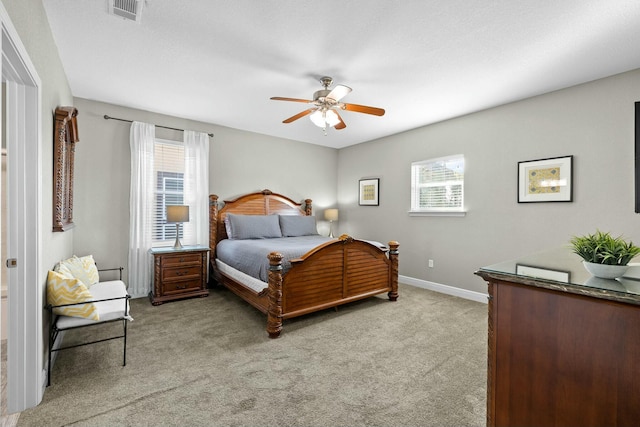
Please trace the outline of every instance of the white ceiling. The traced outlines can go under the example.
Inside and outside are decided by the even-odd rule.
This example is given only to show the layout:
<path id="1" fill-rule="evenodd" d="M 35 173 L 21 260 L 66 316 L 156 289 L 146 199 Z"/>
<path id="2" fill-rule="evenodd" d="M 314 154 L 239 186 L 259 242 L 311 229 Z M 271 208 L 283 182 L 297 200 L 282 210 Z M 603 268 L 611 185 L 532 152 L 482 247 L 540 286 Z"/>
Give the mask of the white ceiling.
<path id="1" fill-rule="evenodd" d="M 107 14 L 108 0 L 43 0 L 53 34 L 74 96 L 326 146 L 340 148 L 633 69 L 640 68 L 640 0 L 321 0 L 146 0 L 139 23 Z M 322 88 L 318 80 L 323 75 L 334 77 L 334 84 L 343 84 L 354 89 L 342 101 L 384 108 L 387 113 L 381 117 L 346 111 L 342 113 L 347 129 L 328 129 L 327 136 L 306 117 L 285 125 L 281 121 L 309 107 L 304 104 L 269 100 L 273 96 L 312 99 L 313 92 Z"/>

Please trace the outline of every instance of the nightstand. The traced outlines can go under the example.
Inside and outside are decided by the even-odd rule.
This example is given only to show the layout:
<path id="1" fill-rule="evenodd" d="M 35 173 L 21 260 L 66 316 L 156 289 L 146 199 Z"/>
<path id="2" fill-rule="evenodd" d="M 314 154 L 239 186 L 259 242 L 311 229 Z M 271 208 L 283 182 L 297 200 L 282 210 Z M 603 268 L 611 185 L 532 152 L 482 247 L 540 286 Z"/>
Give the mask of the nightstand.
<path id="1" fill-rule="evenodd" d="M 181 249 L 175 249 L 171 247 L 163 247 L 153 248 L 148 251 L 153 257 L 153 285 L 149 297 L 153 305 L 159 305 L 165 302 L 180 299 L 194 297 L 207 297 L 210 293 L 206 288 L 207 264 L 208 247 L 200 246 L 185 246 Z"/>

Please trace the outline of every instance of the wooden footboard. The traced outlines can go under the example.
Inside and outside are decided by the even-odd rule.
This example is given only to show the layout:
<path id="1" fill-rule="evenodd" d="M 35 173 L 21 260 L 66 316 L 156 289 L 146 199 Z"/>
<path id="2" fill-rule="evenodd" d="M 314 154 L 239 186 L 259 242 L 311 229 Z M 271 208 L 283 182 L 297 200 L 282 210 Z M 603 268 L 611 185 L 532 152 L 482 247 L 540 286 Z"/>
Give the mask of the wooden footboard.
<path id="1" fill-rule="evenodd" d="M 217 195 L 210 195 L 210 241 L 212 274 L 215 279 L 255 307 L 267 314 L 267 331 L 270 338 L 276 338 L 281 334 L 283 320 L 347 303 L 386 292 L 390 301 L 396 301 L 398 297 L 398 242 L 390 241 L 387 248 L 383 249 L 364 241 L 354 239 L 346 235 L 317 247 L 298 259 L 292 260 L 290 270 L 283 275 L 282 255 L 275 252 L 268 255 L 270 265 L 268 287 L 261 292 L 257 292 L 217 271 L 215 262 L 216 246 L 219 241 L 227 237 L 223 220 L 227 213 L 258 215 L 280 214 L 291 215 L 311 215 L 311 199 L 306 199 L 304 207 L 284 196 L 265 190 L 253 193 L 225 202 L 225 206 L 219 210 Z"/>
<path id="2" fill-rule="evenodd" d="M 268 254 L 270 259 L 267 332 L 272 339 L 280 335 L 283 320 L 347 303 L 386 292 L 391 301 L 396 301 L 398 297 L 398 242 L 389 242 L 389 249 L 381 249 L 369 243 L 343 235 L 337 240 L 319 246 L 298 259 L 291 261 L 291 269 L 283 276 L 282 271 L 282 256 L 277 253 Z"/>

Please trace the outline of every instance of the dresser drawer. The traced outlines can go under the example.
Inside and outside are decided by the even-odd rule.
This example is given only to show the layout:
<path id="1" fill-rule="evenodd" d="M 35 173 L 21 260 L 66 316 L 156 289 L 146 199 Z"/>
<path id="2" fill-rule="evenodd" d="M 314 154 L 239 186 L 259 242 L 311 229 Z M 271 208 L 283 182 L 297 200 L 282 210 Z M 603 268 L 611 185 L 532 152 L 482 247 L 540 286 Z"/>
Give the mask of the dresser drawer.
<path id="1" fill-rule="evenodd" d="M 200 265 L 203 256 L 202 253 L 185 253 L 183 254 L 176 254 L 164 255 L 161 262 L 163 268 L 179 267 L 185 264 L 196 264 Z"/>
<path id="2" fill-rule="evenodd" d="M 163 290 L 163 294 L 166 295 L 188 292 L 191 290 L 199 290 L 201 286 L 201 279 L 194 279 L 194 280 L 166 282 L 162 283 Z"/>
<path id="3" fill-rule="evenodd" d="M 186 266 L 170 268 L 162 268 L 162 281 L 170 280 L 169 281 L 177 279 L 179 280 L 188 279 L 195 279 L 199 280 L 201 278 L 202 266 L 200 265 L 195 265 L 191 266 Z"/>

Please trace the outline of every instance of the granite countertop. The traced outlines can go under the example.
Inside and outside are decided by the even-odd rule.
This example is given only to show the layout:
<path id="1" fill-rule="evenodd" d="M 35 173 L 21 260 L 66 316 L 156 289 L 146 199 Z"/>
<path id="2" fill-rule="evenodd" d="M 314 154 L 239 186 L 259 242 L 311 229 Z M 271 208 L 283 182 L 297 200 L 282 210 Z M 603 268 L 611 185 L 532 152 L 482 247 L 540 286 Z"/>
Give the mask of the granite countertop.
<path id="1" fill-rule="evenodd" d="M 488 281 L 491 279 L 504 280 L 520 284 L 621 302 L 640 305 L 640 263 L 630 263 L 630 267 L 623 277 L 615 279 L 603 279 L 592 276 L 584 267 L 581 258 L 568 247 L 561 247 L 525 256 L 518 259 L 499 263 L 481 268 L 475 273 Z"/>

